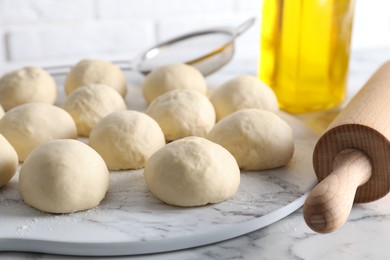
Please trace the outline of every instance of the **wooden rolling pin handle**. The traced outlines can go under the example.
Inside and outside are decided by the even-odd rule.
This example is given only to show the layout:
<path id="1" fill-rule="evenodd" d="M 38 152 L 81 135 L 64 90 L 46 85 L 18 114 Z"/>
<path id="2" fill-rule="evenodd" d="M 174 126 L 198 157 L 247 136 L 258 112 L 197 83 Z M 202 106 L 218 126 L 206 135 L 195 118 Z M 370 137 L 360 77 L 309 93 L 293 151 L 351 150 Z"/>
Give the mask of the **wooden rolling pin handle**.
<path id="1" fill-rule="evenodd" d="M 366 155 L 358 150 L 352 149 L 347 149 L 340 152 L 335 158 L 333 166 L 333 172 L 317 185 L 311 192 L 305 202 L 304 207 L 304 218 L 308 226 L 315 231 L 321 233 L 329 233 L 341 227 L 347 220 L 351 210 L 357 188 L 367 182 L 371 175 L 371 164 Z"/>

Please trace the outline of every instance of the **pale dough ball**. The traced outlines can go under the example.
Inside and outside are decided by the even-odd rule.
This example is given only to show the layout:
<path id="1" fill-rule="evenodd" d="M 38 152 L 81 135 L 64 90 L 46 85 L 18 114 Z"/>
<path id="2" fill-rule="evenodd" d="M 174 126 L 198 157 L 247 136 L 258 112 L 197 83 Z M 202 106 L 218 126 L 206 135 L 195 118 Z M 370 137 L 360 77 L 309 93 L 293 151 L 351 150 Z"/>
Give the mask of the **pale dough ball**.
<path id="1" fill-rule="evenodd" d="M 28 154 L 39 145 L 45 142 L 55 139 L 59 139 L 76 138 L 76 126 L 71 116 L 64 110 L 53 105 L 38 103 L 30 103 L 18 106 L 8 111 L 0 121 L 0 133 L 9 141 L 16 151 L 20 161 L 24 161 Z"/>
<path id="2" fill-rule="evenodd" d="M 89 139 L 89 145 L 99 153 L 105 161 L 109 169 L 113 170 L 128 169 L 135 169 L 144 167 L 146 161 L 152 154 L 165 145 L 164 135 L 157 122 L 147 115 L 143 113 L 135 111 L 123 111 L 112 113 L 101 120 L 91 131 Z"/>
<path id="3" fill-rule="evenodd" d="M 158 68 L 154 70 L 146 76 L 142 88 L 144 97 L 148 103 L 152 102 L 156 98 L 166 92 L 177 89 L 192 89 L 196 90 L 205 95 L 207 92 L 207 86 L 204 77 L 197 69 L 192 66 L 185 64 L 170 64 Z"/>
<path id="4" fill-rule="evenodd" d="M 79 88 L 71 93 L 66 99 L 62 105 L 63 108 L 71 115 L 75 122 L 77 127 L 77 134 L 80 136 L 89 136 L 91 129 L 104 117 L 113 112 L 117 111 L 126 110 L 126 105 L 124 100 L 120 94 L 111 88 L 104 85 L 87 85 Z"/>
<path id="5" fill-rule="evenodd" d="M 218 121 L 224 117 L 238 110 L 248 108 L 256 108 L 275 112 L 279 110 L 277 98 L 271 88 L 266 85 L 255 77 L 247 75 L 245 76 L 239 76 L 232 79 L 223 84 L 222 86 L 215 90 L 211 96 L 210 100 L 214 106 L 216 112 L 217 120 Z"/>
<path id="6" fill-rule="evenodd" d="M 6 185 L 9 181 L 14 175 L 16 171 L 16 169 L 18 165 L 18 158 L 17 154 L 15 150 L 11 145 L 5 138 L 4 136 L 0 134 L 0 188 Z"/>
<path id="7" fill-rule="evenodd" d="M 211 103 L 207 97 L 195 90 L 187 89 L 181 89 L 168 92 L 155 99 L 148 107 L 146 113 L 156 120 L 164 133 L 166 141 L 176 140 L 188 136 L 196 136 L 205 137 L 207 134 L 215 124 L 215 112 Z"/>
<path id="8" fill-rule="evenodd" d="M 168 204 L 187 207 L 204 205 L 210 203 L 217 203 L 225 200 L 233 196 L 237 190 L 240 182 L 240 170 L 233 156 L 225 149 L 219 145 L 200 137 L 187 137 L 168 144 L 153 154 L 146 164 L 144 174 L 146 183 L 151 192 L 158 198 Z"/>
<path id="9" fill-rule="evenodd" d="M 0 104 L 0 120 L 4 115 L 5 113 L 3 108 Z"/>
<path id="10" fill-rule="evenodd" d="M 294 147 L 294 141 L 292 129 L 289 125 L 278 116 L 272 112 L 256 109 L 245 109 L 236 112 L 226 117 L 217 123 L 213 129 L 209 133 L 207 138 L 212 141 L 219 144 L 228 150 L 235 158 L 240 168 L 244 170 L 261 170 L 274 168 L 286 165 L 293 155 Z"/>
<path id="11" fill-rule="evenodd" d="M 49 73 L 42 69 L 37 67 L 27 67 L 5 74 L 0 80 L 0 103 L 3 107 L 5 111 L 7 111 L 19 105 L 27 103 L 38 102 L 50 104 L 54 104 L 57 96 L 57 88 L 54 80 Z"/>
<path id="12" fill-rule="evenodd" d="M 21 167 L 19 179 L 19 187 L 21 195 L 25 203 L 41 211 L 52 213 L 69 213 L 89 209 L 98 205 L 105 196 L 109 186 L 109 172 L 103 160 L 100 155 L 87 145 L 79 141 L 68 139 L 66 140 L 57 140 L 46 143 L 40 146 L 31 153 Z"/>
<path id="13" fill-rule="evenodd" d="M 118 92 L 124 97 L 127 92 L 126 80 L 125 76 L 123 72 L 119 67 L 112 63 L 108 61 L 100 60 L 82 60 L 71 68 L 71 70 L 67 76 L 65 82 L 65 93 L 68 95 L 73 91 L 78 88 L 86 85 L 95 84 L 99 84 L 106 85 L 114 89 Z"/>

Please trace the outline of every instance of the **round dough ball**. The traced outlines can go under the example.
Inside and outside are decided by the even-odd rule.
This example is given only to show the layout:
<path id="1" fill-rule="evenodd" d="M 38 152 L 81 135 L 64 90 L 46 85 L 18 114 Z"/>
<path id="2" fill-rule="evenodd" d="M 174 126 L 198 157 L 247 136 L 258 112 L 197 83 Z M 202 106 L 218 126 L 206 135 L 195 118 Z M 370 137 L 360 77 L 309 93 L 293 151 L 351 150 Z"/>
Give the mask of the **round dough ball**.
<path id="1" fill-rule="evenodd" d="M 19 179 L 19 187 L 21 195 L 25 203 L 41 211 L 52 213 L 69 213 L 89 209 L 98 205 L 105 195 L 109 186 L 109 172 L 103 160 L 100 155 L 87 145 L 79 141 L 67 139 L 68 140 L 57 140 L 46 143 L 40 146 L 31 153 L 21 167 Z"/>
<path id="2" fill-rule="evenodd" d="M 89 136 L 91 129 L 104 117 L 115 111 L 127 110 L 125 102 L 120 94 L 108 86 L 102 85 L 89 85 L 81 87 L 74 91 L 67 97 L 62 106 L 72 117 L 76 124 L 77 130 L 77 134 L 80 136 Z"/>
<path id="3" fill-rule="evenodd" d="M 3 108 L 0 104 L 0 120 L 4 115 L 5 113 Z"/>
<path id="4" fill-rule="evenodd" d="M 235 158 L 240 168 L 244 170 L 261 170 L 274 168 L 286 165 L 293 155 L 294 147 L 294 141 L 292 128 L 288 124 L 275 114 L 271 112 L 257 109 L 245 109 L 236 112 L 226 117 L 217 123 L 213 129 L 209 133 L 207 138 L 212 141 L 219 144 L 228 150 Z"/>
<path id="5" fill-rule="evenodd" d="M 143 84 L 143 94 L 145 98 L 148 103 L 152 102 L 154 99 L 166 92 L 177 89 L 192 89 L 196 90 L 205 95 L 206 95 L 207 91 L 207 86 L 204 77 L 197 69 L 192 66 L 185 64 L 170 64 L 158 68 L 149 73 L 146 77 Z"/>
<path id="6" fill-rule="evenodd" d="M 197 91 L 189 89 L 182 89 L 168 92 L 158 97 L 148 106 L 146 113 L 156 120 L 163 132 L 167 141 L 176 140 L 188 136 L 196 136 L 205 137 L 215 124 L 215 112 L 211 103 L 207 97 Z"/>
<path id="7" fill-rule="evenodd" d="M 143 113 L 134 111 L 123 111 L 112 113 L 101 120 L 91 131 L 89 141 L 89 145 L 99 153 L 105 161 L 109 169 L 113 170 L 128 169 L 135 169 L 144 167 L 146 161 L 152 154 L 165 145 L 164 135 L 161 129 L 155 120 Z"/>
<path id="8" fill-rule="evenodd" d="M 101 60 L 83 60 L 72 67 L 65 80 L 65 93 L 68 95 L 76 89 L 83 86 L 93 84 L 99 84 L 106 85 L 114 89 L 118 92 L 124 97 L 127 92 L 126 80 L 125 76 L 123 72 L 119 67 L 112 63 L 107 61 Z"/>
<path id="9" fill-rule="evenodd" d="M 42 69 L 37 67 L 27 67 L 5 74 L 0 80 L 0 103 L 6 111 L 7 111 L 19 105 L 27 103 L 38 102 L 50 104 L 54 104 L 57 96 L 57 88 L 54 80 L 49 73 Z"/>
<path id="10" fill-rule="evenodd" d="M 76 138 L 76 126 L 71 116 L 67 112 L 60 108 L 53 105 L 38 103 L 30 103 L 18 106 L 8 111 L 0 121 L 0 131 L 11 144 L 17 152 L 20 161 L 24 161 L 28 154 L 39 145 L 45 142 L 55 139 L 59 139 Z"/>
<path id="11" fill-rule="evenodd" d="M 214 106 L 216 113 L 217 121 L 230 114 L 236 111 L 247 108 L 256 108 L 275 112 L 279 110 L 277 98 L 271 88 L 266 85 L 255 77 L 247 75 L 245 76 L 238 76 L 226 82 L 211 95 L 210 100 Z"/>
<path id="12" fill-rule="evenodd" d="M 11 145 L 5 138 L 4 136 L 0 134 L 0 188 L 6 185 L 9 181 L 14 175 L 16 171 L 16 169 L 18 165 L 18 158 L 17 154 L 15 150 Z"/>
<path id="13" fill-rule="evenodd" d="M 145 180 L 148 187 L 155 196 L 166 203 L 173 205 L 187 207 L 204 205 L 210 203 L 217 203 L 225 200 L 233 196 L 237 190 L 240 182 L 240 170 L 233 156 L 225 149 L 219 145 L 200 137 L 187 137 L 168 144 L 153 154 L 146 164 L 144 174 Z"/>

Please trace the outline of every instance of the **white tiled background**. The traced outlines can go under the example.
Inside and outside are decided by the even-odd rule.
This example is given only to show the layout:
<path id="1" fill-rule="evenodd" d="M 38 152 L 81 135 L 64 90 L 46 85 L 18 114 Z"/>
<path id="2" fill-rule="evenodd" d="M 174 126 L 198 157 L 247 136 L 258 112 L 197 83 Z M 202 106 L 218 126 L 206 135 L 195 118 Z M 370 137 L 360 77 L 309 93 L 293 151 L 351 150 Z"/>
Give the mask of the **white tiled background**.
<path id="1" fill-rule="evenodd" d="M 262 0 L 0 0 L 0 73 L 24 65 L 31 64 L 42 65 L 74 62 L 81 58 L 88 57 L 97 57 L 111 59 L 130 59 L 142 50 L 158 42 L 176 35 L 198 29 L 219 26 L 236 26 L 248 18 L 254 16 L 260 19 Z M 357 0 L 352 49 L 381 47 L 390 45 L 390 0 Z M 246 57 L 258 55 L 258 49 L 259 23 L 239 39 L 237 55 Z"/>

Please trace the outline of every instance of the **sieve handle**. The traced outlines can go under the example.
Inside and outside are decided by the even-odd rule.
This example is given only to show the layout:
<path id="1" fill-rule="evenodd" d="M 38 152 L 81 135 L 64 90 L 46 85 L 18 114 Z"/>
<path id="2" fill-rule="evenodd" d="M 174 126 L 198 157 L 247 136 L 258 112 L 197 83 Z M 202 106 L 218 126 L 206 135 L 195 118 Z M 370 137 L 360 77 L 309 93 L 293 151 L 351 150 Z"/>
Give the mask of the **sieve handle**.
<path id="1" fill-rule="evenodd" d="M 236 27 L 233 33 L 233 38 L 235 38 L 239 36 L 249 29 L 255 22 L 257 18 L 253 17 L 240 24 L 238 27 Z"/>
<path id="2" fill-rule="evenodd" d="M 54 76 L 59 76 L 68 74 L 70 70 L 73 65 L 68 64 L 66 65 L 56 65 L 43 67 L 43 69 L 47 71 L 49 73 Z M 134 70 L 129 61 L 123 60 L 120 60 L 116 61 L 112 61 L 112 63 L 113 63 L 123 70 Z"/>

